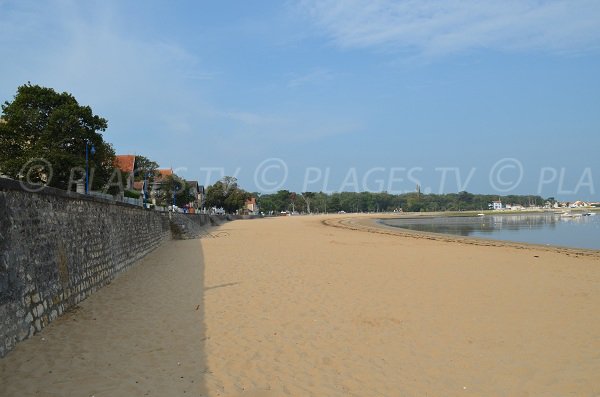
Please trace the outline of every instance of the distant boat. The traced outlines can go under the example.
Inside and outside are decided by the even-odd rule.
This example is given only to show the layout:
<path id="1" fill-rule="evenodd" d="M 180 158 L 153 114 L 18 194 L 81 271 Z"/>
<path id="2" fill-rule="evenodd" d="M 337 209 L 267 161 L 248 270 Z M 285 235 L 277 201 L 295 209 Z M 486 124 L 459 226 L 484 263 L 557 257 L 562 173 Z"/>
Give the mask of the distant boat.
<path id="1" fill-rule="evenodd" d="M 485 214 L 483 213 L 478 213 L 477 216 L 485 216 Z"/>

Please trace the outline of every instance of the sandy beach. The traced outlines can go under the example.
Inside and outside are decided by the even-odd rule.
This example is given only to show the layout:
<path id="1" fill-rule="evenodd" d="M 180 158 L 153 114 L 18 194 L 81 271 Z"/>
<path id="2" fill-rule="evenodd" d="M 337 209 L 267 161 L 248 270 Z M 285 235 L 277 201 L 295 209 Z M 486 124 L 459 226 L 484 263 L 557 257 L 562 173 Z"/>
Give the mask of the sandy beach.
<path id="1" fill-rule="evenodd" d="M 236 221 L 223 225 L 202 239 L 167 242 L 113 282 L 0 360 L 0 396 L 469 396 L 600 396 L 600 258 L 596 255 L 513 244 L 482 244 L 377 232 L 367 220 L 349 221 L 330 217 L 308 216 Z"/>

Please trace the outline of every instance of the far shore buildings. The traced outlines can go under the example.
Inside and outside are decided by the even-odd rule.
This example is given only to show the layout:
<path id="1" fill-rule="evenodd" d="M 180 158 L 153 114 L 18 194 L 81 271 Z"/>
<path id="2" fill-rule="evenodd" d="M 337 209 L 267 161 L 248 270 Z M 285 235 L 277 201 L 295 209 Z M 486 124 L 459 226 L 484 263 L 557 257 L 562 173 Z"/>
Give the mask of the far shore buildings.
<path id="1" fill-rule="evenodd" d="M 556 201 L 552 203 L 548 201 L 542 206 L 538 206 L 534 205 L 524 206 L 520 204 L 508 204 L 504 205 L 500 200 L 491 202 L 489 205 L 489 208 L 499 211 L 521 211 L 530 210 L 553 209 L 571 209 L 600 207 L 600 203 L 588 202 L 579 200 L 572 202 L 562 202 Z"/>

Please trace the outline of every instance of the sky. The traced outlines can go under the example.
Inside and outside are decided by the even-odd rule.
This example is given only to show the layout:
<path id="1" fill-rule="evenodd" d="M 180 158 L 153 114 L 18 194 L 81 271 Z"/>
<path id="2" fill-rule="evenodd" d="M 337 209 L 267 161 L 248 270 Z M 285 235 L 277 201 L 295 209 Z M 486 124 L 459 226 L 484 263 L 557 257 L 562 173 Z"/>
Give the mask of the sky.
<path id="1" fill-rule="evenodd" d="M 384 191 L 399 193 L 416 190 L 434 193 L 536 194 L 567 200 L 600 200 L 600 3 L 596 0 L 523 0 L 519 1 L 433 0 L 258 1 L 56 1 L 0 0 L 0 101 L 12 101 L 18 86 L 29 82 L 72 93 L 78 101 L 109 121 L 104 137 L 119 154 L 141 154 L 184 177 L 207 185 L 226 175 L 235 175 L 246 190 L 268 193 L 281 189 L 300 191 Z"/>

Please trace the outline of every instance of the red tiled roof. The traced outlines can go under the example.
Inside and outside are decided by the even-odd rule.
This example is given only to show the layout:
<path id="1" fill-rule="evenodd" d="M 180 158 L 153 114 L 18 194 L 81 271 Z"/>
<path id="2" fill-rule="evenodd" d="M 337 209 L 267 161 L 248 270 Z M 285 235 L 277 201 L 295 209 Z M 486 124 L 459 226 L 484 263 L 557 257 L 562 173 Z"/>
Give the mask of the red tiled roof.
<path id="1" fill-rule="evenodd" d="M 172 169 L 157 169 L 158 176 L 157 174 L 155 178 L 154 177 L 154 182 L 161 183 L 169 176 L 173 176 L 174 174 Z"/>
<path id="2" fill-rule="evenodd" d="M 144 181 L 134 181 L 133 186 L 134 190 L 138 190 L 139 191 L 143 190 Z"/>
<path id="3" fill-rule="evenodd" d="M 115 157 L 114 166 L 118 168 L 123 172 L 129 173 L 133 173 L 135 168 L 135 155 L 118 155 L 116 156 Z"/>

